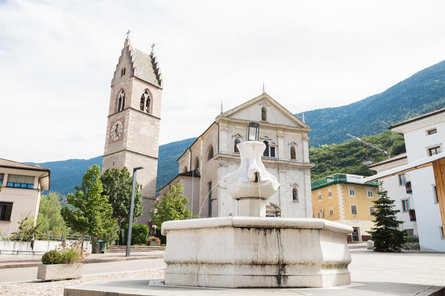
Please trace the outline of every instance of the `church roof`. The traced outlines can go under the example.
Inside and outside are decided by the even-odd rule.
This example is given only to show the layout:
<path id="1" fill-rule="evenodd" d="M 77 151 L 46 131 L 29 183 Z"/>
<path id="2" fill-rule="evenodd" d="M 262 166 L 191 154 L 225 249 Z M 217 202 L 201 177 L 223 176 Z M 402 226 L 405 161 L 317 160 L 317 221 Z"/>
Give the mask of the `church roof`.
<path id="1" fill-rule="evenodd" d="M 132 66 L 133 66 L 134 76 L 140 79 L 155 85 L 155 86 L 162 87 L 162 80 L 159 66 L 158 65 L 157 59 L 153 51 L 149 54 L 141 51 L 131 46 L 128 41 L 128 47 L 131 58 Z"/>

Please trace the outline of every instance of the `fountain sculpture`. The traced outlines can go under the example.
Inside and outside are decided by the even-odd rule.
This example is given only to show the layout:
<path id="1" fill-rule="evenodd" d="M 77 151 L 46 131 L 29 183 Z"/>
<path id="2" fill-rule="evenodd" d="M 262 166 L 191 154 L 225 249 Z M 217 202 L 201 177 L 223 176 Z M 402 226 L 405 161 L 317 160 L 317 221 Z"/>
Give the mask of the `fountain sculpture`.
<path id="1" fill-rule="evenodd" d="M 351 227 L 322 219 L 302 218 L 265 218 L 266 200 L 280 187 L 273 175 L 267 172 L 261 160 L 261 156 L 265 148 L 264 143 L 253 141 L 238 144 L 241 160 L 240 167 L 234 172 L 224 177 L 220 186 L 228 191 L 234 199 L 238 200 L 239 216 L 171 221 L 162 224 L 162 233 L 167 236 L 167 245 L 164 256 L 167 266 L 165 272 L 165 285 L 237 288 L 235 287 L 327 287 L 350 284 L 350 275 L 347 267 L 351 260 L 345 238 L 353 231 Z"/>

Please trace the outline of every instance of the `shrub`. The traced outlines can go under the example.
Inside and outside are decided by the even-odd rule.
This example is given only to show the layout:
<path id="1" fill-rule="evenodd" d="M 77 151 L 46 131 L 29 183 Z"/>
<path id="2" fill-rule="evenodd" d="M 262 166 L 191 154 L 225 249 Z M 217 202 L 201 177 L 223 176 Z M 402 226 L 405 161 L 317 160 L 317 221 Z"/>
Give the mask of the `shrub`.
<path id="1" fill-rule="evenodd" d="M 58 264 L 62 263 L 62 254 L 57 250 L 51 250 L 47 252 L 42 256 L 41 260 L 43 264 Z"/>
<path id="2" fill-rule="evenodd" d="M 132 236 L 131 243 L 132 245 L 141 244 L 146 244 L 148 238 L 149 232 L 149 228 L 147 225 L 139 224 L 134 224 L 132 228 Z M 126 229 L 125 234 L 125 241 L 127 241 L 128 229 Z"/>

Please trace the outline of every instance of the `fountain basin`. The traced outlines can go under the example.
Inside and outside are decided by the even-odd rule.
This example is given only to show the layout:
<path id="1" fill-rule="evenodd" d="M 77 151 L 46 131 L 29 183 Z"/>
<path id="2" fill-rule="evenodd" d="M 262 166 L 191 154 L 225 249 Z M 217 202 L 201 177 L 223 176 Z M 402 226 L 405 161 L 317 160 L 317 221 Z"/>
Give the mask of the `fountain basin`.
<path id="1" fill-rule="evenodd" d="M 329 287 L 350 284 L 350 275 L 347 267 L 351 260 L 347 244 L 347 235 L 352 232 L 352 227 L 321 219 L 309 219 L 246 217 L 220 217 L 214 218 L 171 221 L 162 224 L 162 233 L 168 237 L 164 258 L 167 265 L 165 272 L 165 285 L 238 288 L 245 287 Z"/>

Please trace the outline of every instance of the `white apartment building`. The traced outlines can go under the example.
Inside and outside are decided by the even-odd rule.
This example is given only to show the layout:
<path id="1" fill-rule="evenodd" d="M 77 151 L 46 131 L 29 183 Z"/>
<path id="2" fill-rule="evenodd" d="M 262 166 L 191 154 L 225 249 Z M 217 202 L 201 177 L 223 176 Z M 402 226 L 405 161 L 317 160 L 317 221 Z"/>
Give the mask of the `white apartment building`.
<path id="1" fill-rule="evenodd" d="M 381 170 L 378 174 L 367 178 L 367 181 L 382 179 L 390 197 L 397 196 L 400 203 L 405 200 L 409 203 L 402 204 L 410 209 L 415 207 L 417 230 L 421 250 L 428 251 L 445 252 L 444 228 L 445 220 L 445 213 L 444 200 L 439 197 L 445 194 L 436 190 L 436 180 L 443 180 L 444 176 L 438 172 L 435 177 L 434 164 L 440 165 L 445 157 L 445 153 L 442 153 L 445 143 L 445 107 L 392 125 L 388 128 L 393 131 L 404 135 L 406 150 L 407 164 Z M 397 187 L 397 180 L 393 177 L 406 179 L 403 181 L 411 186 L 412 196 L 407 193 L 403 195 L 403 188 Z M 375 165 L 373 169 L 378 170 L 390 164 L 381 163 Z"/>

